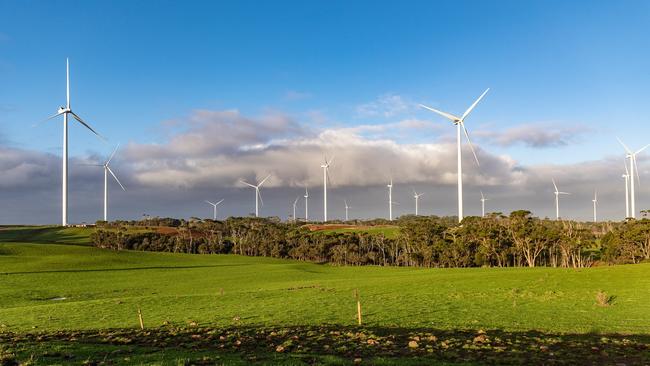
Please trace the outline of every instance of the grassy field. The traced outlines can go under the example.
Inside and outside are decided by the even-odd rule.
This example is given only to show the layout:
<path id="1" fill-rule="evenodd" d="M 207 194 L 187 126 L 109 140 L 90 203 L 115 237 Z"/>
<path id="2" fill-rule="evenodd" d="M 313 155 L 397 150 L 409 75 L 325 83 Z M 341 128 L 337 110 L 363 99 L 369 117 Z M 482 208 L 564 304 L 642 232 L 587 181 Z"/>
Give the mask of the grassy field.
<path id="1" fill-rule="evenodd" d="M 116 364 L 176 363 L 187 358 L 208 363 L 303 362 L 307 356 L 316 357 L 308 352 L 261 352 L 257 347 L 266 343 L 278 346 L 278 342 L 254 338 L 266 330 L 290 335 L 297 334 L 307 344 L 342 343 L 341 337 L 350 332 L 356 335 L 346 340 L 357 345 L 359 332 L 400 345 L 384 355 L 375 352 L 374 363 L 417 363 L 418 349 L 436 360 L 480 362 L 481 358 L 462 356 L 467 349 L 461 344 L 451 358 L 443 357 L 445 348 L 437 337 L 474 341 L 483 330 L 489 336 L 503 332 L 502 339 L 532 340 L 544 352 L 544 341 L 533 335 L 540 331 L 551 339 L 563 338 L 575 345 L 592 342 L 625 337 L 632 345 L 646 344 L 645 337 L 650 331 L 650 264 L 581 269 L 523 268 L 430 269 L 363 267 L 338 267 L 286 260 L 220 255 L 189 255 L 181 254 L 107 251 L 84 245 L 92 229 L 18 228 L 0 230 L 0 344 L 14 345 L 1 351 L 23 359 L 37 354 L 34 364 L 67 363 L 63 357 L 72 353 L 76 362 L 96 354 L 113 355 Z M 157 332 L 167 329 L 177 338 L 164 354 L 153 352 L 159 344 L 150 342 L 151 334 L 139 331 L 138 307 L 142 312 L 146 328 Z M 237 334 L 243 343 L 214 353 L 194 344 L 210 334 L 229 340 L 230 334 Z M 331 356 L 317 356 L 318 363 L 347 363 L 366 353 L 353 347 L 327 351 Z M 355 290 L 360 292 L 364 325 L 357 328 Z M 614 298 L 610 306 L 597 306 L 596 295 L 601 290 Z M 131 348 L 127 356 L 113 351 L 126 344 Z M 431 353 L 423 344 L 425 337 L 436 345 Z M 415 336 L 422 343 L 415 348 L 407 346 Z M 115 332 L 128 341 L 116 341 L 111 334 Z M 643 348 L 639 357 L 649 357 L 647 348 Z M 295 349 L 298 340 L 284 348 Z M 396 360 L 403 350 L 411 352 Z M 43 355 L 48 352 L 56 354 L 51 359 Z M 247 342 L 256 347 L 244 350 Z M 97 341 L 78 342 L 80 338 Z M 327 339 L 316 339 L 320 333 Z"/>

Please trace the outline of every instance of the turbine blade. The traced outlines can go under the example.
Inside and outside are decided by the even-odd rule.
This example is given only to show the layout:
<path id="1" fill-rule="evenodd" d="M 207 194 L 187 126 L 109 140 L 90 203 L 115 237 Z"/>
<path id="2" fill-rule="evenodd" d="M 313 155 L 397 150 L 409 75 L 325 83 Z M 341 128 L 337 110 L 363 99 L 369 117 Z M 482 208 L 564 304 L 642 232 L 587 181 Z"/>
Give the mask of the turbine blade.
<path id="1" fill-rule="evenodd" d="M 469 145 L 474 157 L 478 167 L 479 165 L 480 167 L 480 163 L 478 159 L 472 144 L 467 130 L 464 124 L 461 120 L 460 124 L 461 123 L 463 130 Z"/>
<path id="2" fill-rule="evenodd" d="M 332 158 L 327 161 L 327 165 L 330 166 L 334 160 L 335 156 L 334 154 L 332 157 Z"/>
<path id="3" fill-rule="evenodd" d="M 559 191 L 556 184 L 554 180 L 554 178 L 552 178 L 552 180 L 555 190 L 556 193 L 560 192 Z"/>
<path id="4" fill-rule="evenodd" d="M 272 175 L 270 174 L 268 175 L 259 183 L 258 182 L 258 187 L 262 186 L 262 184 Z"/>
<path id="5" fill-rule="evenodd" d="M 645 146 L 634 153 L 635 155 L 641 152 L 646 149 L 646 148 L 650 146 L 650 144 L 649 144 Z"/>
<path id="6" fill-rule="evenodd" d="M 105 141 L 106 139 L 102 136 L 99 134 L 93 129 L 77 115 L 73 112 L 70 112 L 71 115 L 79 122 L 91 131 L 101 139 Z"/>
<path id="7" fill-rule="evenodd" d="M 329 186 L 334 186 L 333 182 L 330 176 L 329 169 L 329 167 L 327 167 L 326 169 L 325 167 L 326 173 L 326 178 Z"/>
<path id="8" fill-rule="evenodd" d="M 221 204 L 224 200 L 225 199 L 221 199 L 221 200 L 215 203 L 215 206 Z"/>
<path id="9" fill-rule="evenodd" d="M 483 92 L 483 93 L 465 112 L 460 119 L 463 120 L 467 117 L 480 101 L 487 93 L 489 90 L 489 88 Z"/>
<path id="10" fill-rule="evenodd" d="M 66 105 L 69 110 L 70 108 L 70 91 L 69 64 L 69 60 L 70 59 L 66 58 Z"/>
<path id="11" fill-rule="evenodd" d="M 619 139 L 621 138 L 616 137 L 616 138 L 618 141 L 624 148 L 628 154 L 632 154 L 632 151 Z"/>
<path id="12" fill-rule="evenodd" d="M 560 194 L 570 195 L 572 193 L 564 192 L 557 192 Z"/>
<path id="13" fill-rule="evenodd" d="M 118 143 L 113 152 L 110 156 L 108 160 L 107 160 L 105 164 L 108 165 L 114 156 L 120 145 L 119 143 Z"/>
<path id="14" fill-rule="evenodd" d="M 239 181 L 244 184 L 253 188 L 257 188 L 257 187 L 253 185 L 242 180 Z"/>
<path id="15" fill-rule="evenodd" d="M 481 197 L 484 201 L 485 199 L 484 195 L 481 189 L 480 194 L 481 192 Z"/>
<path id="16" fill-rule="evenodd" d="M 215 206 L 215 204 L 207 200 L 205 200 L 205 202 L 211 205 Z"/>
<path id="17" fill-rule="evenodd" d="M 124 191 L 125 191 L 125 189 L 124 187 L 112 170 L 107 166 L 106 167 L 106 168 L 113 177 Z"/>
<path id="18" fill-rule="evenodd" d="M 422 104 L 419 104 L 420 107 L 427 109 L 440 115 L 452 121 L 452 122 L 456 122 L 460 120 L 460 118 L 448 113 L 440 111 Z"/>
<path id="19" fill-rule="evenodd" d="M 629 171 L 627 165 L 627 158 L 625 158 L 624 161 L 624 165 L 627 177 L 628 175 L 629 177 Z"/>
<path id="20" fill-rule="evenodd" d="M 260 205 L 263 206 L 264 206 L 264 204 L 262 198 L 261 193 L 259 189 L 260 188 L 256 188 L 256 193 L 259 198 L 260 202 Z"/>

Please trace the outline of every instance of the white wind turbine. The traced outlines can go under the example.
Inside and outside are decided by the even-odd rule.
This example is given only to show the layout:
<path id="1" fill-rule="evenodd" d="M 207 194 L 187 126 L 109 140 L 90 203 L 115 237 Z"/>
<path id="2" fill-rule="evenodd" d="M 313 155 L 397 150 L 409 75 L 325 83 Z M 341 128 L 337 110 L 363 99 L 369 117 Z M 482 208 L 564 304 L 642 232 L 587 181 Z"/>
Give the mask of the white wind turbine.
<path id="1" fill-rule="evenodd" d="M 308 190 L 309 189 L 305 188 L 305 193 L 304 197 L 305 199 L 305 221 L 307 221 L 309 220 L 308 211 L 308 199 L 309 197 Z"/>
<path id="2" fill-rule="evenodd" d="M 71 110 L 70 93 L 69 60 L 66 58 L 66 107 L 60 106 L 56 114 L 46 119 L 48 120 L 54 118 L 60 115 L 63 115 L 63 153 L 62 161 L 63 159 L 62 170 L 62 225 L 67 227 L 68 221 L 68 216 L 67 212 L 68 204 L 68 119 L 68 115 L 70 115 L 80 123 L 94 133 L 94 134 L 103 139 L 100 135 L 85 122 L 76 114 Z"/>
<path id="3" fill-rule="evenodd" d="M 240 182 L 246 185 L 255 189 L 255 216 L 259 218 L 259 208 L 260 204 L 263 205 L 263 201 L 261 197 L 260 188 L 263 184 L 271 175 L 267 175 L 265 178 L 256 185 L 250 184 L 243 180 L 240 180 Z"/>
<path id="4" fill-rule="evenodd" d="M 419 201 L 419 197 L 420 197 L 424 194 L 422 193 L 419 194 L 413 189 L 414 196 L 413 197 L 415 201 L 415 215 L 418 216 Z"/>
<path id="5" fill-rule="evenodd" d="M 327 158 L 325 158 L 325 162 L 320 166 L 323 170 L 323 177 L 324 197 L 323 195 L 324 203 L 324 213 L 323 218 L 324 216 L 324 222 L 328 222 L 327 215 L 327 184 L 330 179 L 329 178 L 329 168 L 334 158 L 327 160 Z"/>
<path id="6" fill-rule="evenodd" d="M 485 198 L 482 191 L 480 191 L 481 195 L 481 200 L 480 198 L 482 209 L 482 217 L 485 217 L 485 201 L 490 200 L 487 198 Z"/>
<path id="7" fill-rule="evenodd" d="M 463 130 L 469 145 L 478 166 L 481 166 L 471 143 L 467 129 L 465 128 L 464 121 L 466 117 L 467 117 L 489 90 L 489 88 L 484 91 L 484 92 L 463 114 L 461 117 L 437 110 L 433 108 L 420 104 L 421 107 L 434 112 L 452 121 L 457 126 L 457 168 L 458 190 L 458 219 L 460 223 L 463 218 L 463 201 L 462 178 L 462 166 L 461 143 L 461 128 Z"/>
<path id="8" fill-rule="evenodd" d="M 625 218 L 626 218 L 630 217 L 629 198 L 629 181 L 630 175 L 627 167 L 627 163 L 625 162 L 624 161 L 624 165 L 626 173 L 622 175 L 625 181 L 625 207 L 626 211 Z"/>
<path id="9" fill-rule="evenodd" d="M 293 204 L 293 221 L 295 222 L 297 221 L 296 214 L 296 206 L 298 201 L 300 197 L 298 196 L 295 200 Z"/>
<path id="10" fill-rule="evenodd" d="M 205 202 L 212 206 L 213 206 L 213 220 L 217 220 L 217 206 L 223 202 L 224 200 L 225 199 L 221 199 L 221 200 L 215 203 L 212 202 L 207 200 Z"/>
<path id="11" fill-rule="evenodd" d="M 349 220 L 348 216 L 348 212 L 349 208 L 350 208 L 352 207 L 348 206 L 347 200 L 344 199 L 345 209 L 345 221 L 348 221 Z"/>
<path id="12" fill-rule="evenodd" d="M 593 221 L 596 222 L 597 222 L 597 192 L 595 189 L 594 194 L 594 199 L 592 200 L 593 204 Z"/>
<path id="13" fill-rule="evenodd" d="M 635 199 L 635 181 L 634 177 L 636 172 L 636 177 L 640 184 L 637 164 L 636 159 L 636 155 L 646 149 L 650 144 L 649 144 L 638 150 L 636 152 L 632 152 L 621 140 L 617 138 L 619 142 L 623 147 L 627 153 L 626 158 L 630 160 L 630 172 L 629 170 L 630 178 L 630 207 L 631 213 L 630 217 L 636 218 Z"/>
<path id="14" fill-rule="evenodd" d="M 563 192 L 559 191 L 554 179 L 552 179 L 553 184 L 555 189 L 554 193 L 555 195 L 556 215 L 556 220 L 558 220 L 560 219 L 559 208 L 559 195 L 564 194 L 564 195 L 568 195 L 571 193 Z"/>
<path id="15" fill-rule="evenodd" d="M 125 191 L 125 189 L 115 174 L 111 169 L 109 165 L 119 147 L 119 143 L 105 163 L 101 164 L 82 164 L 89 166 L 96 166 L 103 167 L 104 171 L 104 199 L 103 220 L 108 221 L 107 213 L 108 201 L 108 174 L 110 173 L 118 184 L 119 184 L 123 191 Z"/>

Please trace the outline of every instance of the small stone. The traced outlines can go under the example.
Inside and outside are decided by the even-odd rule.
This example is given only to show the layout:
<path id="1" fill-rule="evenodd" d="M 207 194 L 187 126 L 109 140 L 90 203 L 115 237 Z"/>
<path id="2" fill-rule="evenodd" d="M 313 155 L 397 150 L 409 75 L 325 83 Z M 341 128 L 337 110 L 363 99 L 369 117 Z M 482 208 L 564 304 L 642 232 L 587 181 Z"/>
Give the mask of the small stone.
<path id="1" fill-rule="evenodd" d="M 362 358 L 355 358 L 354 361 L 355 364 L 360 364 L 362 362 Z"/>
<path id="2" fill-rule="evenodd" d="M 276 352 L 280 353 L 284 352 L 285 348 L 281 345 L 278 345 L 276 348 Z"/>
<path id="3" fill-rule="evenodd" d="M 487 336 L 486 338 L 485 334 L 480 334 L 474 338 L 473 341 L 475 343 L 483 343 L 487 342 Z"/>
<path id="4" fill-rule="evenodd" d="M 408 347 L 413 349 L 418 348 L 418 343 L 415 341 L 413 340 L 408 343 Z"/>

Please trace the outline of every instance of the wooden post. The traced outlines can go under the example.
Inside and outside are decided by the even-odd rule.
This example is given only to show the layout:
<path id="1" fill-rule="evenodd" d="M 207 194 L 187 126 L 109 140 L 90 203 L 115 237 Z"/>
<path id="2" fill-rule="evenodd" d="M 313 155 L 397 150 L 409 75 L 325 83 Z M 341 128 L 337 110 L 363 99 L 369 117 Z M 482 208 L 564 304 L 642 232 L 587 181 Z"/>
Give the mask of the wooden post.
<path id="1" fill-rule="evenodd" d="M 142 314 L 140 307 L 139 306 L 137 310 L 138 312 L 138 316 L 141 330 L 144 330 L 144 326 Z"/>
<path id="2" fill-rule="evenodd" d="M 357 313 L 358 325 L 362 325 L 362 318 L 361 307 L 360 298 L 359 294 L 358 289 L 355 289 L 355 295 L 357 302 Z"/>

